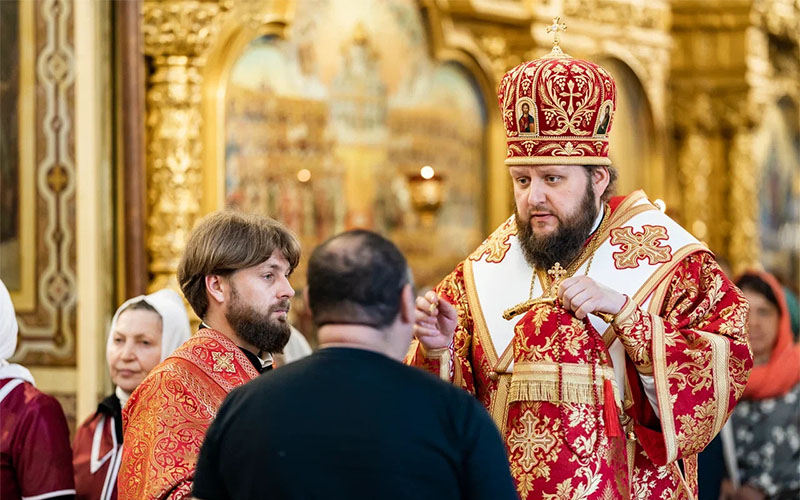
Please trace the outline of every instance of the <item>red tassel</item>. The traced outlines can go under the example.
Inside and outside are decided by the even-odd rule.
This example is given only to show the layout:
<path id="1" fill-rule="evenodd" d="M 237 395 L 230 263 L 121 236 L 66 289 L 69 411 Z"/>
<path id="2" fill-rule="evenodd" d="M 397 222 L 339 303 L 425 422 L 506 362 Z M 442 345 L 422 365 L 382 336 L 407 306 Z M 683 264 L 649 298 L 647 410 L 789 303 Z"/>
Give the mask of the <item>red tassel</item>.
<path id="1" fill-rule="evenodd" d="M 622 435 L 622 431 L 618 416 L 616 403 L 613 390 L 611 379 L 606 379 L 604 382 L 604 413 L 606 432 L 608 437 L 617 437 Z"/>

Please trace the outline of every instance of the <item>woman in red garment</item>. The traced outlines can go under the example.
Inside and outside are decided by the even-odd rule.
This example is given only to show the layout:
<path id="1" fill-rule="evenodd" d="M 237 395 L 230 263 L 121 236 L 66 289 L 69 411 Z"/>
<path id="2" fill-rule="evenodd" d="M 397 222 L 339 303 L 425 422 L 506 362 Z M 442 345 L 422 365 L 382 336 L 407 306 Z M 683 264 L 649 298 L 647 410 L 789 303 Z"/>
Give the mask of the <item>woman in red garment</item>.
<path id="1" fill-rule="evenodd" d="M 73 499 L 75 492 L 72 471 L 68 426 L 61 406 L 55 398 L 43 393 L 36 388 L 31 373 L 21 365 L 10 363 L 6 360 L 12 356 L 16 348 L 18 328 L 14 308 L 5 285 L 0 280 L 0 416 L 0 500 L 11 500 L 33 498 L 42 500 Z"/>
<path id="2" fill-rule="evenodd" d="M 95 414 L 88 418 L 77 430 L 73 446 L 74 450 L 73 460 L 77 498 L 89 500 L 109 500 L 117 498 L 117 477 L 122 451 L 122 409 L 133 391 L 156 365 L 190 337 L 190 327 L 181 298 L 171 290 L 164 289 L 149 295 L 130 299 L 119 308 L 114 316 L 107 344 L 106 356 L 115 391 L 100 403 Z"/>

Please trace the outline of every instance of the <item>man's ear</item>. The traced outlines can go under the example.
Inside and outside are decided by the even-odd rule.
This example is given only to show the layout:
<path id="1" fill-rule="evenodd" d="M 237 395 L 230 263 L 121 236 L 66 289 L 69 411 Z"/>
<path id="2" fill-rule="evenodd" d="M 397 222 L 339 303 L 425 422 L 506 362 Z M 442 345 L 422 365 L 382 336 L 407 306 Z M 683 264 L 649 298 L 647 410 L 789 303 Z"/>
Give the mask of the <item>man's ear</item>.
<path id="1" fill-rule="evenodd" d="M 219 275 L 212 275 L 214 274 L 204 276 L 206 292 L 210 303 L 212 300 L 219 304 L 225 303 L 225 290 L 228 286 L 226 279 Z"/>
<path id="2" fill-rule="evenodd" d="M 406 284 L 401 291 L 401 297 L 400 312 L 401 318 L 404 323 L 415 323 L 415 298 L 413 289 L 411 284 Z"/>
<path id="3" fill-rule="evenodd" d="M 610 174 L 606 166 L 600 166 L 602 167 L 592 169 L 591 181 L 595 195 L 598 200 L 601 198 L 610 182 Z"/>

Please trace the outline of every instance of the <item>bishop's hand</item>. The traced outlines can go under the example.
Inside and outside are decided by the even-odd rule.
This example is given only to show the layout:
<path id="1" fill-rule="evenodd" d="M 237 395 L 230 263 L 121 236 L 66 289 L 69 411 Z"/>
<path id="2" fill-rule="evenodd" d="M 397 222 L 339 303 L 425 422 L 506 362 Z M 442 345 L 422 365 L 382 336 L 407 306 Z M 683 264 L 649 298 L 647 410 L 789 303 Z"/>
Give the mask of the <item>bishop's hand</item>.
<path id="1" fill-rule="evenodd" d="M 414 334 L 426 349 L 430 350 L 448 347 L 452 341 L 457 323 L 457 310 L 448 302 L 438 297 L 435 292 L 429 291 L 423 296 L 417 297 L 416 304 Z"/>
<path id="2" fill-rule="evenodd" d="M 574 312 L 576 318 L 583 320 L 588 314 L 598 312 L 616 315 L 622 308 L 627 300 L 624 295 L 612 289 L 602 285 L 587 276 L 577 276 L 563 280 L 558 287 L 557 296 L 564 308 Z"/>

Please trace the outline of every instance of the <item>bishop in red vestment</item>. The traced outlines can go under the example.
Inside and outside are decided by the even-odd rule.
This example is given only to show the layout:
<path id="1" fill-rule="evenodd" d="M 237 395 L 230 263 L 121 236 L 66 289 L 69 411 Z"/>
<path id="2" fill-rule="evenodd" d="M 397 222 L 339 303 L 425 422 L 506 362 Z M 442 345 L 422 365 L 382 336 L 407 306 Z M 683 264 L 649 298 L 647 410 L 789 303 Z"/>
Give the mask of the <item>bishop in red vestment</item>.
<path id="1" fill-rule="evenodd" d="M 697 455 L 722 427 L 743 391 L 752 362 L 746 329 L 748 306 L 741 293 L 721 271 L 709 250 L 637 191 L 625 197 L 611 197 L 616 174 L 608 158 L 608 137 L 616 104 L 615 81 L 603 67 L 565 55 L 556 44 L 549 56 L 514 67 L 501 79 L 498 96 L 508 140 L 506 164 L 512 177 L 517 211 L 432 291 L 417 300 L 416 345 L 412 345 L 407 362 L 431 371 L 473 393 L 491 413 L 504 438 L 517 490 L 522 499 L 697 498 Z M 539 132 L 521 135 L 515 113 L 520 99 L 535 103 Z M 601 122 L 603 108 L 612 113 L 607 127 Z"/>

